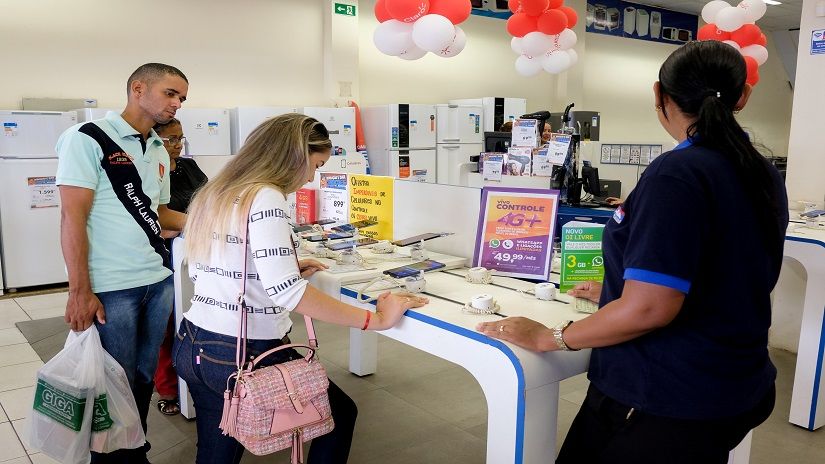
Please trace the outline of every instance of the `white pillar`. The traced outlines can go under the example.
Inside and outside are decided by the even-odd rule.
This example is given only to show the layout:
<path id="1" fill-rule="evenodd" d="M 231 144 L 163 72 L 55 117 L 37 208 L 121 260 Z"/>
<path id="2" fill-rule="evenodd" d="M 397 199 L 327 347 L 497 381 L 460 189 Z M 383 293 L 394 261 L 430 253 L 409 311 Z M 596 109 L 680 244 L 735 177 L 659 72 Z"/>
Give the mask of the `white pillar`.
<path id="1" fill-rule="evenodd" d="M 323 52 L 324 60 L 324 96 L 332 106 L 347 106 L 349 100 L 358 101 L 359 97 L 358 75 L 359 55 L 359 41 L 358 16 L 362 14 L 372 14 L 372 11 L 361 11 L 358 0 L 325 0 Z"/>
<path id="2" fill-rule="evenodd" d="M 816 6 L 823 0 L 803 0 L 796 71 L 796 76 L 788 154 L 787 188 L 792 207 L 796 207 L 795 201 L 802 200 L 816 201 L 821 208 L 825 199 L 825 132 L 821 113 L 825 107 L 825 88 L 822 83 L 825 72 L 825 54 L 811 54 L 812 31 L 817 30 L 825 30 L 825 17 L 816 17 Z"/>

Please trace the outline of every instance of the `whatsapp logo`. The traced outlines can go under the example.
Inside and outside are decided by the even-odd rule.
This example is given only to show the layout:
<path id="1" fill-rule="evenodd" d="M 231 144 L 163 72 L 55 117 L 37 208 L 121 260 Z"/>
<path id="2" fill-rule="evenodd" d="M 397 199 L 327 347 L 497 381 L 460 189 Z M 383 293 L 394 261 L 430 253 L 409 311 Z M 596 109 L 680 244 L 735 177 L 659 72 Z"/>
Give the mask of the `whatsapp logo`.
<path id="1" fill-rule="evenodd" d="M 496 239 L 494 239 L 490 241 L 490 247 L 493 248 L 498 248 L 501 244 L 500 240 Z"/>

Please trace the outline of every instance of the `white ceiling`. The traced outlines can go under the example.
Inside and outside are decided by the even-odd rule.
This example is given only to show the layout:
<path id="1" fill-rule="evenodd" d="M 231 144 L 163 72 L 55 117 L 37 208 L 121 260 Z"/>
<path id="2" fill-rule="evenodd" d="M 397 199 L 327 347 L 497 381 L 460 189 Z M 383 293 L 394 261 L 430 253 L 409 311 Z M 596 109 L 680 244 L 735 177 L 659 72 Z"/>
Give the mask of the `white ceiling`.
<path id="1" fill-rule="evenodd" d="M 780 5 L 768 5 L 766 13 L 764 17 L 757 21 L 757 25 L 764 30 L 783 30 L 799 28 L 801 16 L 802 0 L 777 0 L 783 3 Z M 703 6 L 710 0 L 649 0 L 636 2 L 661 7 L 667 9 L 699 15 Z M 734 1 L 729 1 L 733 6 L 738 3 Z"/>

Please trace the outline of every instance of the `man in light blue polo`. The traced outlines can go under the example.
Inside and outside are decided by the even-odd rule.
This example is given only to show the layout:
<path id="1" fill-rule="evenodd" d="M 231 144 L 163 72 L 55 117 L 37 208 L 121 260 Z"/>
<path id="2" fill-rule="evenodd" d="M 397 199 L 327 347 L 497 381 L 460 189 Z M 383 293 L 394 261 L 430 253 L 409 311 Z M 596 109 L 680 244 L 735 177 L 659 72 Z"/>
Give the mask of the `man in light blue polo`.
<path id="1" fill-rule="evenodd" d="M 61 243 L 68 272 L 69 290 L 65 319 L 73 331 L 82 331 L 96 323 L 104 347 L 123 367 L 129 379 L 145 431 L 159 349 L 173 304 L 173 288 L 170 258 L 160 234 L 161 229 L 182 230 L 186 215 L 168 209 L 166 205 L 170 199 L 169 158 L 162 141 L 152 128 L 155 124 L 168 122 L 185 101 L 189 82 L 180 70 L 164 64 L 148 63 L 138 68 L 127 80 L 128 104 L 121 115 L 110 111 L 104 119 L 79 124 L 66 131 L 57 142 L 59 160 L 57 178 L 61 199 Z M 92 463 L 147 463 L 148 443 L 141 448 L 105 454 L 92 453 Z"/>

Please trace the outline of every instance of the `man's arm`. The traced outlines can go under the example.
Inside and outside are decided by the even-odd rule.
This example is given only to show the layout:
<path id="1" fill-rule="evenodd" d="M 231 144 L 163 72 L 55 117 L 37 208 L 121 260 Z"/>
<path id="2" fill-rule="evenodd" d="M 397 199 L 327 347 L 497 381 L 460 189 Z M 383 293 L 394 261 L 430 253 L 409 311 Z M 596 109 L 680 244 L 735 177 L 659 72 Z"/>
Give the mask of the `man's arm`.
<path id="1" fill-rule="evenodd" d="M 187 216 L 185 213 L 181 213 L 170 209 L 165 205 L 158 205 L 158 215 L 162 230 L 163 229 L 169 231 L 180 231 L 184 228 Z"/>
<path id="2" fill-rule="evenodd" d="M 91 326 L 95 317 L 101 323 L 105 323 L 105 311 L 99 300 L 92 291 L 88 265 L 88 256 L 89 246 L 86 226 L 94 197 L 94 190 L 85 188 L 65 185 L 60 185 L 59 189 L 61 200 L 61 244 L 65 263 L 67 267 L 69 283 L 69 297 L 66 308 L 65 319 L 73 331 L 82 331 Z"/>

